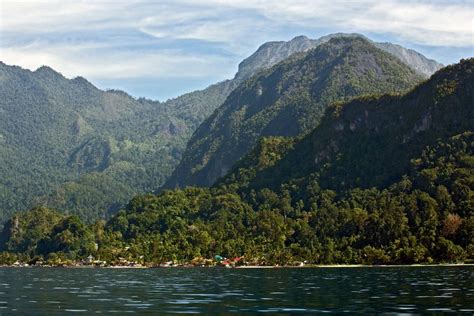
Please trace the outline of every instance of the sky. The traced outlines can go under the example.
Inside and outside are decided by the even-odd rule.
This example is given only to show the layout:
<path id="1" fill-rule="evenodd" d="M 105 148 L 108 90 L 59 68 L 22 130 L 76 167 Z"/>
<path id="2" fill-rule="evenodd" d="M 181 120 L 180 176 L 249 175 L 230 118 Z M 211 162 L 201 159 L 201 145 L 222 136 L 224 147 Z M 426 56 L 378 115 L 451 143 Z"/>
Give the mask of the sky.
<path id="1" fill-rule="evenodd" d="M 70 79 L 81 75 L 102 89 L 121 89 L 136 97 L 144 97 L 162 101 L 234 76 L 240 61 L 251 54 L 266 41 L 287 40 L 299 35 L 315 38 L 335 32 L 356 32 L 364 34 L 373 40 L 393 42 L 415 50 L 446 65 L 474 55 L 474 1 L 404 1 L 274 0 L 176 0 L 172 1 L 128 0 L 68 0 L 44 1 L 0 0 L 0 61 L 32 70 L 46 64 Z"/>

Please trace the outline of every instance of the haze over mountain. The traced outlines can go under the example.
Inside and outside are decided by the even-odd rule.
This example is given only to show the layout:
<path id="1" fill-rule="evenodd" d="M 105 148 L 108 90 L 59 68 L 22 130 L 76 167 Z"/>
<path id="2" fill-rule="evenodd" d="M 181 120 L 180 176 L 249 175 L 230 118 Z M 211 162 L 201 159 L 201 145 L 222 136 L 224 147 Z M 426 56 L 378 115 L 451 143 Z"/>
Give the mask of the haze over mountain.
<path id="1" fill-rule="evenodd" d="M 235 78 L 248 78 L 259 68 L 267 68 L 289 56 L 294 53 L 306 51 L 326 42 L 335 37 L 361 37 L 371 42 L 377 47 L 397 57 L 404 63 L 412 68 L 419 73 L 425 76 L 429 76 L 442 67 L 443 65 L 431 59 L 429 59 L 414 50 L 405 48 L 399 45 L 389 43 L 373 42 L 362 34 L 352 33 L 334 33 L 315 39 L 311 39 L 305 36 L 298 36 L 287 42 L 282 41 L 274 42 L 268 42 L 259 47 L 257 51 L 248 58 L 240 63 L 238 72 Z"/>
<path id="2" fill-rule="evenodd" d="M 303 134 L 316 127 L 326 107 L 334 102 L 345 100 L 358 95 L 402 91 L 413 86 L 421 81 L 423 76 L 418 73 L 392 54 L 378 48 L 380 45 L 392 48 L 396 46 L 382 44 L 377 45 L 361 36 L 349 34 L 331 36 L 320 39 L 316 48 L 306 53 L 297 54 L 245 82 L 230 95 L 222 106 L 211 115 L 194 133 L 180 163 L 164 187 L 183 187 L 189 185 L 210 186 L 217 179 L 225 175 L 231 166 L 251 149 L 261 136 L 295 136 Z M 257 51 L 256 59 L 265 57 L 268 47 L 277 45 L 285 51 L 308 47 L 312 41 L 303 37 L 294 39 L 299 44 L 291 43 L 268 44 Z M 244 69 L 248 62 L 243 62 L 240 67 Z"/>
<path id="3" fill-rule="evenodd" d="M 78 214 L 88 220 L 108 216 L 135 194 L 150 191 L 164 183 L 178 162 L 192 133 L 227 97 L 237 86 L 261 70 L 272 66 L 293 54 L 313 48 L 333 37 L 340 37 L 341 33 L 315 40 L 300 36 L 288 42 L 272 42 L 264 44 L 251 56 L 242 62 L 234 78 L 162 103 L 144 99 L 135 99 L 120 91 L 101 91 L 81 77 L 69 80 L 49 67 L 42 67 L 33 72 L 16 67 L 0 64 L 0 112 L 0 130 L 2 177 L 0 181 L 0 219 L 13 212 L 26 209 L 36 204 L 43 204 L 65 211 Z M 403 61 L 412 63 L 415 69 L 433 69 L 437 64 L 412 51 L 397 46 L 377 44 L 391 48 L 394 55 L 407 56 Z"/>

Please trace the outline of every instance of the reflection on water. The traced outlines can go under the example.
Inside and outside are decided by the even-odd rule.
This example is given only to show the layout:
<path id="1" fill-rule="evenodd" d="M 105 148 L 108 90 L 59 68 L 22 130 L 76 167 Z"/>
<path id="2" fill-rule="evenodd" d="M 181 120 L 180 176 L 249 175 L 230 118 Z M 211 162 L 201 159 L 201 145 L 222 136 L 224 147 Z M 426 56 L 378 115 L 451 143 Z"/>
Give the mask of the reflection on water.
<path id="1" fill-rule="evenodd" d="M 42 268 L 0 268 L 0 315 L 13 312 L 31 314 L 96 313 L 128 313 L 149 314 L 164 313 L 202 313 L 227 314 L 231 312 L 263 312 L 288 314 L 303 313 L 343 312 L 412 314 L 446 312 L 474 314 L 474 267 L 396 267 L 374 268 L 256 269 L 183 268 L 159 269 L 82 269 Z"/>

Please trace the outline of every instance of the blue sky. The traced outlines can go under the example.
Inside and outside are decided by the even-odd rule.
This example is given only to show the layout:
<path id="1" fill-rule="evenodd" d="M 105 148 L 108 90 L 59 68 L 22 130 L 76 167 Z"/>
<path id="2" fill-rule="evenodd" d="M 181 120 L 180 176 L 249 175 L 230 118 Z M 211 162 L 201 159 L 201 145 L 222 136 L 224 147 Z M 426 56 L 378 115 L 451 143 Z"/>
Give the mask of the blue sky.
<path id="1" fill-rule="evenodd" d="M 239 62 L 253 52 L 265 41 L 288 40 L 300 34 L 313 38 L 336 32 L 360 32 L 377 41 L 389 41 L 414 49 L 444 64 L 457 62 L 461 58 L 474 56 L 474 5 L 472 1 L 359 1 L 281 0 L 277 1 L 259 0 L 204 0 L 200 1 L 180 0 L 171 1 L 117 0 L 76 1 L 72 0 L 52 1 L 16 1 L 2 0 L 0 4 L 0 61 L 34 70 L 42 65 L 48 65 L 70 78 L 82 75 L 99 87 L 121 89 L 135 96 L 164 100 L 234 76 Z"/>

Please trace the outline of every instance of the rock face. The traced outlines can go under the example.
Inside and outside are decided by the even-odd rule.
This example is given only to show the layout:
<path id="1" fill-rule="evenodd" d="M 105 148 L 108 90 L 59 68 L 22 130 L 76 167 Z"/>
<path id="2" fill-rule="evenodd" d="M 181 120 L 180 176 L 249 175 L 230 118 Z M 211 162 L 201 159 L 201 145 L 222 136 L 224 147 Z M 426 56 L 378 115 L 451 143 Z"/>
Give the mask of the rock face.
<path id="1" fill-rule="evenodd" d="M 303 134 L 316 127 L 327 106 L 331 103 L 364 94 L 395 92 L 410 88 L 422 80 L 421 76 L 394 56 L 379 49 L 371 42 L 357 35 L 342 36 L 338 35 L 331 38 L 320 39 L 323 43 L 304 53 L 296 53 L 270 69 L 259 73 L 243 83 L 231 93 L 223 105 L 210 116 L 196 131 L 189 142 L 180 164 L 166 183 L 166 187 L 183 187 L 189 185 L 210 186 L 219 178 L 225 175 L 233 164 L 250 150 L 261 136 L 295 136 Z M 311 40 L 299 37 L 292 43 L 278 43 L 284 52 L 290 52 L 296 47 L 308 47 Z M 256 52 L 264 57 L 267 53 L 266 48 Z M 251 62 L 245 62 L 240 69 L 245 69 Z"/>
<path id="2" fill-rule="evenodd" d="M 283 41 L 268 42 L 260 46 L 257 51 L 240 63 L 235 79 L 240 80 L 244 80 L 249 78 L 261 69 L 269 68 L 279 62 L 293 54 L 299 52 L 303 52 L 316 47 L 321 42 L 318 40 L 314 40 L 304 36 L 298 36 L 287 42 Z"/>
<path id="3" fill-rule="evenodd" d="M 397 57 L 403 62 L 419 73 L 427 77 L 431 76 L 435 72 L 443 67 L 443 65 L 435 61 L 436 60 L 429 59 L 414 50 L 405 48 L 399 45 L 394 44 L 390 43 L 374 43 L 375 46 Z"/>
<path id="4" fill-rule="evenodd" d="M 287 42 L 283 41 L 268 42 L 259 47 L 256 52 L 240 63 L 235 79 L 239 80 L 243 80 L 247 79 L 260 70 L 269 68 L 279 62 L 293 54 L 299 52 L 304 52 L 328 41 L 333 38 L 342 37 L 362 37 L 370 41 L 370 40 L 361 34 L 353 33 L 335 33 L 316 39 L 311 39 L 305 36 L 298 36 Z M 404 63 L 422 75 L 428 77 L 438 70 L 444 66 L 434 60 L 426 58 L 426 57 L 414 50 L 405 48 L 399 45 L 390 43 L 372 42 L 376 47 L 385 51 L 400 59 Z"/>

